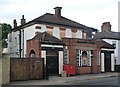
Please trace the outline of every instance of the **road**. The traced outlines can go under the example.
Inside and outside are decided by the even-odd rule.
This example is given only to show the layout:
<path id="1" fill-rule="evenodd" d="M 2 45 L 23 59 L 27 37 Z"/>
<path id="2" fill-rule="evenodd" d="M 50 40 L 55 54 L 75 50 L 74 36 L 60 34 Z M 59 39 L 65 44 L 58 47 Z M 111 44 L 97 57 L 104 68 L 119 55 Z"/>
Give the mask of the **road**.
<path id="1" fill-rule="evenodd" d="M 30 84 L 24 85 L 14 85 L 2 86 L 4 87 L 120 87 L 120 86 L 118 86 L 118 77 L 106 77 L 106 78 L 92 79 L 87 80 L 75 81 L 70 81 L 72 82 L 68 81 L 70 82 L 66 82 L 56 85 L 35 85 L 37 84 L 33 85 L 28 85 Z"/>
<path id="2" fill-rule="evenodd" d="M 108 77 L 106 78 L 101 78 L 97 79 L 89 80 L 78 81 L 65 83 L 65 85 L 118 85 L 118 77 Z"/>

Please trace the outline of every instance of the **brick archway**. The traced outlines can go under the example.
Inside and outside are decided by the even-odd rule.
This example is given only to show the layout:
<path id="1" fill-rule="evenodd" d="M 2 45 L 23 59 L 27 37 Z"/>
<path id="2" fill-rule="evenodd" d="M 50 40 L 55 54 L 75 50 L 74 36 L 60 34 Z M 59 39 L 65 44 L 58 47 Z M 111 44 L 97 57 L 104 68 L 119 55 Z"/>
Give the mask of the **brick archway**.
<path id="1" fill-rule="evenodd" d="M 29 57 L 36 57 L 36 54 L 34 50 L 32 49 L 29 54 Z"/>

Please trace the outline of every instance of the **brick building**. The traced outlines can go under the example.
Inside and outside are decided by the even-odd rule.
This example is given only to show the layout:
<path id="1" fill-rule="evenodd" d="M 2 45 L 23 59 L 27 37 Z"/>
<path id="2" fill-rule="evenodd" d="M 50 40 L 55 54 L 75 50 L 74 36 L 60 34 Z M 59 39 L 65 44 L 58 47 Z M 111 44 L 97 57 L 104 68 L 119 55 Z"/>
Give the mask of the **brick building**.
<path id="1" fill-rule="evenodd" d="M 78 74 L 95 73 L 99 73 L 104 68 L 102 67 L 104 64 L 104 59 L 101 63 L 101 49 L 104 48 L 110 48 L 114 49 L 113 46 L 101 40 L 97 39 L 93 39 L 94 34 L 98 33 L 97 32 L 97 29 L 83 25 L 67 18 L 61 16 L 61 7 L 55 7 L 55 14 L 53 14 L 47 13 L 26 23 L 26 21 L 24 18 L 24 14 L 22 17 L 20 26 L 17 26 L 17 22 L 18 21 L 14 20 L 14 27 L 9 35 L 8 40 L 8 47 L 10 54 L 11 57 L 35 57 L 44 58 L 44 63 L 50 75 L 51 74 L 61 74 L 63 71 L 63 65 L 66 64 L 71 64 L 76 66 L 76 68 L 75 73 Z M 106 68 L 109 67 L 108 65 Z"/>
<path id="2" fill-rule="evenodd" d="M 63 63 L 67 64 L 66 63 L 75 65 L 76 67 L 76 74 L 82 74 L 93 73 L 97 73 L 101 72 L 100 65 L 100 53 L 99 55 L 100 51 L 100 47 L 97 43 L 96 40 L 90 39 L 91 40 L 87 39 L 83 39 L 69 38 L 64 38 L 63 41 L 65 44 L 66 47 L 67 45 L 67 49 L 69 52 L 69 58 L 67 59 L 68 61 Z"/>

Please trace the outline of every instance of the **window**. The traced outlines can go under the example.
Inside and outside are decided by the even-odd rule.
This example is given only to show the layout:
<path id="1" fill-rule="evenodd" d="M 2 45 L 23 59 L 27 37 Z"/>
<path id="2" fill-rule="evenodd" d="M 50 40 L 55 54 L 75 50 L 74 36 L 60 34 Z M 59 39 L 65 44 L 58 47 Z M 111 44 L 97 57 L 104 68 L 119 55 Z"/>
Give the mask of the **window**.
<path id="1" fill-rule="evenodd" d="M 82 66 L 82 62 L 81 55 L 82 51 L 78 49 L 76 49 L 76 66 Z"/>
<path id="2" fill-rule="evenodd" d="M 60 38 L 61 38 L 65 37 L 65 33 L 66 29 L 64 28 L 59 28 L 60 30 Z"/>
<path id="3" fill-rule="evenodd" d="M 100 52 L 98 50 L 97 55 L 97 65 L 100 65 Z"/>
<path id="4" fill-rule="evenodd" d="M 15 37 L 15 48 L 17 45 L 17 37 Z"/>
<path id="5" fill-rule="evenodd" d="M 51 29 L 47 29 L 47 33 L 51 34 L 52 36 L 53 34 L 53 30 Z"/>
<path id="6" fill-rule="evenodd" d="M 68 64 L 69 62 L 69 53 L 68 49 L 64 49 L 64 59 L 63 57 L 64 64 Z"/>
<path id="7" fill-rule="evenodd" d="M 35 29 L 41 29 L 41 26 L 35 26 Z"/>
<path id="8" fill-rule="evenodd" d="M 91 51 L 84 51 L 77 49 L 76 50 L 76 66 L 91 66 Z"/>
<path id="9" fill-rule="evenodd" d="M 53 34 L 53 28 L 55 27 L 51 26 L 47 25 L 49 26 L 46 26 L 47 30 L 47 33 L 51 34 L 52 36 Z"/>
<path id="10" fill-rule="evenodd" d="M 82 59 L 83 63 L 82 64 L 83 66 L 87 66 L 87 60 L 88 60 L 87 56 L 87 52 L 85 51 L 83 51 L 82 54 Z"/>
<path id="11" fill-rule="evenodd" d="M 90 51 L 88 51 L 88 66 L 91 66 L 91 62 L 92 52 Z"/>
<path id="12" fill-rule="evenodd" d="M 77 30 L 75 29 L 70 30 L 72 31 L 72 38 L 76 38 L 76 34 Z"/>
<path id="13" fill-rule="evenodd" d="M 84 30 L 82 33 L 82 38 L 85 39 L 86 39 L 86 32 Z"/>
<path id="14" fill-rule="evenodd" d="M 76 38 L 76 32 L 72 32 L 72 38 Z"/>
<path id="15" fill-rule="evenodd" d="M 9 36 L 9 42 L 12 42 L 12 33 L 10 33 Z"/>
<path id="16" fill-rule="evenodd" d="M 115 48 L 116 46 L 116 41 L 112 41 L 112 44 Z"/>
<path id="17" fill-rule="evenodd" d="M 65 31 L 62 31 L 61 29 L 60 34 L 60 38 L 66 37 L 65 36 Z"/>

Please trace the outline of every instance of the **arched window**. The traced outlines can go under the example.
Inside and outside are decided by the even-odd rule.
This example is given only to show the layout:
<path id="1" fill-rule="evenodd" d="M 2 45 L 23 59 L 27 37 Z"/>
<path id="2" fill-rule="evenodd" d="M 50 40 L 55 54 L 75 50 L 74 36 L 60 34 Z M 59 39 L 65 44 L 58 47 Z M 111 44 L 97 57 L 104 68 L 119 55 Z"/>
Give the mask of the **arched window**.
<path id="1" fill-rule="evenodd" d="M 82 64 L 83 66 L 87 66 L 87 59 L 88 61 L 87 56 L 87 52 L 85 51 L 83 51 L 82 56 Z"/>
<path id="2" fill-rule="evenodd" d="M 31 50 L 29 56 L 30 57 L 36 57 L 35 51 L 33 50 Z"/>

